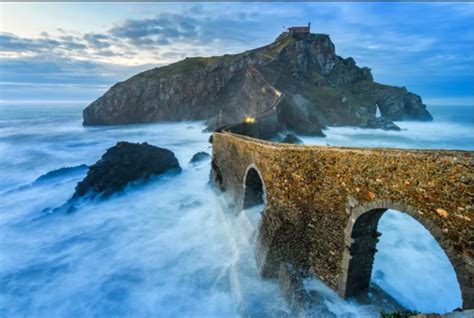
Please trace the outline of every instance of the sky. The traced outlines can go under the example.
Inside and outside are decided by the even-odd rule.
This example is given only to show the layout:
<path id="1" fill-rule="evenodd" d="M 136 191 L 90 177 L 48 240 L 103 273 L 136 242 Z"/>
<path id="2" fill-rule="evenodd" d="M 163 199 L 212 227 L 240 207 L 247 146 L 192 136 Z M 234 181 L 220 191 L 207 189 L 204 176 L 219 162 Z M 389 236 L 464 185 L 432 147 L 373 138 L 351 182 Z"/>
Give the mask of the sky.
<path id="1" fill-rule="evenodd" d="M 192 3 L 127 2 L 89 3 L 70 2 L 58 3 L 1 3 L 0 5 L 0 104 L 43 103 L 81 103 L 86 105 L 103 94 L 110 86 L 141 71 L 175 62 L 187 57 L 232 54 L 265 45 L 273 41 L 286 27 L 311 23 L 311 32 L 329 34 L 336 47 L 337 54 L 343 57 L 353 57 L 359 66 L 371 67 L 376 82 L 405 87 L 421 96 L 427 105 L 474 105 L 474 4 L 445 2 L 424 3 L 368 2 L 323 3 L 301 2 L 286 3 L 270 2 L 232 3 L 228 2 Z"/>

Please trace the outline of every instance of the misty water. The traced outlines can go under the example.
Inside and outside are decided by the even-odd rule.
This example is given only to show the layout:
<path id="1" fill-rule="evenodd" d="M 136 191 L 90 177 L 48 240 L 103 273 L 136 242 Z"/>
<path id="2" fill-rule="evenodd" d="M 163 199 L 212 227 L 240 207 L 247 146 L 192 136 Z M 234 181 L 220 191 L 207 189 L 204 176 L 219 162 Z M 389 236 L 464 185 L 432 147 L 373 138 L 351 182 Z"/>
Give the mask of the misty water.
<path id="1" fill-rule="evenodd" d="M 276 282 L 259 278 L 254 255 L 255 231 L 262 206 L 237 215 L 225 210 L 222 195 L 217 195 L 208 184 L 210 165 L 209 160 L 193 166 L 187 163 L 197 151 L 211 152 L 208 133 L 202 133 L 203 123 L 195 122 L 99 127 L 82 127 L 81 106 L 0 106 L 0 317 L 286 317 L 290 312 L 281 295 Z M 378 225 L 381 236 L 375 261 L 372 280 L 405 307 L 422 311 L 446 312 L 461 305 L 460 292 L 453 269 L 445 254 L 425 229 L 413 219 L 397 211 L 387 211 Z M 45 209 L 60 206 L 70 198 L 76 185 L 87 173 L 82 164 L 92 165 L 110 147 L 120 140 L 148 143 L 173 150 L 183 169 L 182 174 L 160 176 L 144 184 L 132 185 L 105 201 L 82 201 L 74 213 L 45 213 Z M 423 148 L 474 149 L 474 133 L 472 108 L 437 107 L 431 109 L 436 119 L 433 123 L 398 123 L 404 131 L 390 132 L 352 128 L 331 128 L 326 131 L 327 138 L 301 138 L 307 143 L 353 146 Z M 318 292 L 322 300 L 315 313 L 316 317 L 377 317 L 386 304 L 380 298 L 370 303 L 353 299 L 342 300 L 319 280 L 313 278 L 307 285 Z M 64 169 L 52 174 L 46 173 L 65 167 L 78 167 L 74 169 Z"/>

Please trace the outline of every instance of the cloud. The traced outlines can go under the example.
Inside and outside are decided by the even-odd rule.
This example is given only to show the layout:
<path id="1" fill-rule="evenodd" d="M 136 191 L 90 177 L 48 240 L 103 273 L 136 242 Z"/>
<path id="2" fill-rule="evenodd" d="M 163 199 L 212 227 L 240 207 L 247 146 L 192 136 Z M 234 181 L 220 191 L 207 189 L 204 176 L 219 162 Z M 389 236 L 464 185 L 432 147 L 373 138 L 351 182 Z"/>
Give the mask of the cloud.
<path id="1" fill-rule="evenodd" d="M 104 58 L 117 57 L 115 58 L 133 57 L 134 55 L 129 46 L 125 45 L 118 39 L 106 34 L 98 34 L 88 33 L 79 37 L 74 35 L 68 34 L 64 31 L 58 36 L 42 33 L 40 38 L 25 38 L 9 33 L 0 33 L 0 58 L 21 58 L 26 56 L 34 58 L 39 57 L 50 60 L 60 59 L 64 58 L 74 60 L 86 60 L 100 62 L 100 61 L 109 62 Z"/>
<path id="2" fill-rule="evenodd" d="M 28 103 L 35 100 L 55 100 L 70 101 L 77 100 L 90 102 L 102 95 L 109 87 L 119 80 L 123 80 L 137 73 L 158 66 L 156 65 L 125 66 L 87 61 L 75 60 L 57 57 L 53 60 L 46 60 L 42 57 L 31 57 L 27 58 L 3 59 L 0 74 L 0 103 L 6 104 L 11 103 L 19 103 L 28 99 Z"/>
<path id="3" fill-rule="evenodd" d="M 83 39 L 91 46 L 99 49 L 106 48 L 111 46 L 110 41 L 113 40 L 109 36 L 102 34 L 92 33 L 88 33 L 83 35 Z"/>
<path id="4" fill-rule="evenodd" d="M 472 83 L 474 58 L 470 52 L 474 51 L 473 36 L 474 4 L 412 3 L 299 3 L 224 3 L 184 4 L 171 10 L 161 8 L 156 15 L 148 14 L 155 4 L 140 3 L 135 5 L 148 13 L 145 18 L 132 15 L 130 19 L 118 21 L 102 29 L 84 33 L 63 28 L 41 33 L 38 37 L 23 37 L 10 33 L 0 33 L 0 51 L 1 73 L 8 73 L 7 79 L 0 80 L 16 82 L 27 81 L 76 83 L 89 82 L 112 83 L 133 74 L 132 70 L 171 63 L 189 56 L 207 56 L 241 52 L 270 43 L 282 30 L 282 26 L 299 25 L 312 21 L 312 32 L 329 34 L 336 45 L 338 54 L 344 57 L 353 56 L 359 65 L 371 67 L 377 80 L 390 84 L 402 85 L 435 95 L 434 88 L 451 87 L 450 91 L 463 95 L 472 94 L 465 83 Z"/>
<path id="5" fill-rule="evenodd" d="M 42 34 L 42 38 L 33 39 L 29 38 L 22 38 L 10 33 L 0 33 L 0 53 L 32 53 L 36 55 L 60 49 L 73 50 L 81 50 L 86 48 L 87 46 L 77 41 L 72 37 L 65 37 L 53 38 L 46 34 Z"/>
<path id="6" fill-rule="evenodd" d="M 142 19 L 130 19 L 122 21 L 104 32 L 90 32 L 82 34 L 76 31 L 68 31 L 62 28 L 56 28 L 56 34 L 52 33 L 41 32 L 40 37 L 32 38 L 22 37 L 9 33 L 0 33 L 0 58 L 7 58 L 42 57 L 46 59 L 65 58 L 76 60 L 87 60 L 97 62 L 104 62 L 124 65 L 174 62 L 179 58 L 192 55 L 218 55 L 226 53 L 235 53 L 256 46 L 264 44 L 268 37 L 251 35 L 255 30 L 259 30 L 267 18 L 263 19 L 254 9 L 250 11 L 243 7 L 235 11 L 230 10 L 223 12 L 213 7 L 205 8 L 202 4 L 177 13 L 163 12 L 152 18 Z M 274 10 L 264 14 L 275 14 Z M 177 49 L 180 53 L 176 54 Z"/>
<path id="7" fill-rule="evenodd" d="M 0 33 L 0 52 L 19 52 L 32 51 L 36 51 L 40 50 L 44 48 L 47 43 L 49 47 L 49 43 L 40 38 L 39 42 L 29 39 L 23 39 L 18 37 L 13 34 L 7 33 Z"/>
<path id="8" fill-rule="evenodd" d="M 194 18 L 185 15 L 171 14 L 163 14 L 151 19 L 133 20 L 127 20 L 119 25 L 109 30 L 109 33 L 117 37 L 126 39 L 137 45 L 145 45 L 155 44 L 166 45 L 178 40 L 192 39 L 197 36 L 196 27 L 197 22 Z"/>
<path id="9" fill-rule="evenodd" d="M 166 52 L 161 55 L 163 58 L 168 59 L 184 59 L 182 58 L 186 57 L 186 53 L 182 52 L 170 51 L 171 52 Z"/>

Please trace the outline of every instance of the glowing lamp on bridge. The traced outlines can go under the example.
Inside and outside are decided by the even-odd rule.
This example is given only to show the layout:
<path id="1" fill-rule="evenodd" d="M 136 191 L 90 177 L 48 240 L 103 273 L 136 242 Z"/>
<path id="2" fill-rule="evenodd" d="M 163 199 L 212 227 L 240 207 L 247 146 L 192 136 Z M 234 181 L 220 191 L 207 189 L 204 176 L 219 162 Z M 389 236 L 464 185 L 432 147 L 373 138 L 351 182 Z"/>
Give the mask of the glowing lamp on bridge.
<path id="1" fill-rule="evenodd" d="M 282 95 L 280 91 L 276 90 L 275 89 L 275 94 L 278 98 L 279 97 Z"/>
<path id="2" fill-rule="evenodd" d="M 248 124 L 252 124 L 256 122 L 256 118 L 250 116 L 246 116 L 248 117 L 245 117 L 244 122 Z"/>

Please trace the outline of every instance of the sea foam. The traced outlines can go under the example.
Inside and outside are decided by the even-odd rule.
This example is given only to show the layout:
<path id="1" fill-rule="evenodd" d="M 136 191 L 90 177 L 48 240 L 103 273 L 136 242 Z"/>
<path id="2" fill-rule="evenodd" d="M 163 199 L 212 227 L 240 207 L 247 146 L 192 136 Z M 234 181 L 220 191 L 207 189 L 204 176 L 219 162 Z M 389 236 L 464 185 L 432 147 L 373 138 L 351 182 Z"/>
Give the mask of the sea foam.
<path id="1" fill-rule="evenodd" d="M 0 111 L 0 194 L 0 317 L 112 317 L 242 317 L 267 317 L 284 316 L 290 313 L 275 281 L 262 279 L 258 273 L 254 254 L 256 231 L 262 207 L 238 214 L 226 210 L 221 197 L 208 185 L 210 164 L 186 165 L 193 154 L 199 151 L 210 152 L 209 133 L 202 133 L 203 123 L 198 122 L 99 127 L 81 127 L 80 108 L 24 108 L 17 106 L 14 111 L 3 106 Z M 409 308 L 442 312 L 453 309 L 460 304 L 457 283 L 443 253 L 429 235 L 418 230 L 403 218 L 388 212 L 381 219 L 379 228 L 382 232 L 373 272 L 373 281 Z M 84 177 L 85 169 L 35 183 L 37 178 L 59 168 L 94 164 L 109 147 L 122 140 L 136 142 L 145 142 L 173 150 L 184 170 L 180 175 L 157 177 L 146 183 L 132 186 L 104 201 L 83 201 L 72 214 L 54 213 L 45 216 L 42 211 L 48 208 L 60 206 L 70 198 L 78 181 Z M 329 129 L 327 139 L 314 139 L 323 144 L 367 145 L 368 140 L 379 140 L 370 145 L 419 147 L 417 140 L 442 137 L 414 136 L 412 129 L 430 135 L 423 125 L 409 123 L 401 133 L 376 133 L 350 128 Z M 384 303 L 362 304 L 353 299 L 343 300 L 315 277 L 307 285 L 321 295 L 323 301 L 317 312 L 339 317 L 377 317 Z M 415 277 L 423 279 L 422 289 L 412 285 Z M 446 130 L 446 140 L 453 138 L 448 132 L 456 134 L 451 127 Z M 425 266 L 406 265 L 410 259 Z"/>

